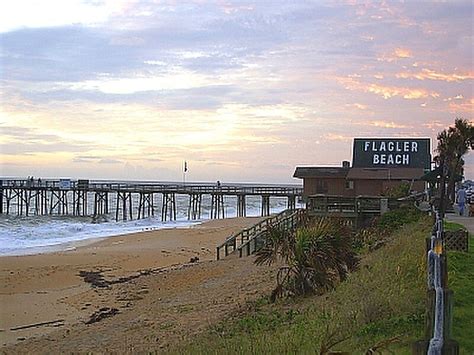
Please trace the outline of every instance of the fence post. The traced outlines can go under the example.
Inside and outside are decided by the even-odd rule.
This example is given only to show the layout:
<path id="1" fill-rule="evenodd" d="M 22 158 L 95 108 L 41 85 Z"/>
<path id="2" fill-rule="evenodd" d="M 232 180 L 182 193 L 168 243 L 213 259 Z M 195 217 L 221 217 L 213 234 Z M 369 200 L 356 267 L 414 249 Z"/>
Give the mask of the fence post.
<path id="1" fill-rule="evenodd" d="M 426 301 L 425 324 L 425 339 L 416 342 L 412 344 L 412 354 L 451 354 L 455 355 L 459 354 L 459 344 L 450 338 L 452 334 L 453 300 L 453 291 L 448 289 L 447 264 L 447 258 L 446 249 L 442 239 L 443 227 L 443 219 L 436 213 L 436 219 L 432 233 L 432 238 L 425 238 L 428 273 L 428 287 Z M 440 304 L 442 308 L 440 312 Z"/>

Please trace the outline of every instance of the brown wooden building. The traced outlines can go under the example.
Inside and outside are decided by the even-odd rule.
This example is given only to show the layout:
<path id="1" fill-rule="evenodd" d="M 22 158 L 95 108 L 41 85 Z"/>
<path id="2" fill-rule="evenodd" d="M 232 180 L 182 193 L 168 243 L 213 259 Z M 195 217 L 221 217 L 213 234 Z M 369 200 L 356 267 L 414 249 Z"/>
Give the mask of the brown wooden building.
<path id="1" fill-rule="evenodd" d="M 299 178 L 303 179 L 303 194 L 306 196 L 317 194 L 340 195 L 346 195 L 346 178 L 350 168 L 346 167 L 297 167 L 293 177 Z"/>
<path id="2" fill-rule="evenodd" d="M 303 179 L 304 196 L 319 194 L 351 196 L 379 196 L 391 189 L 403 183 L 408 183 L 411 190 L 420 192 L 425 189 L 425 182 L 420 179 L 429 168 L 431 159 L 429 139 L 395 138 L 387 138 L 383 139 L 354 139 L 353 167 L 350 167 L 350 163 L 345 161 L 341 167 L 297 167 L 293 177 Z"/>

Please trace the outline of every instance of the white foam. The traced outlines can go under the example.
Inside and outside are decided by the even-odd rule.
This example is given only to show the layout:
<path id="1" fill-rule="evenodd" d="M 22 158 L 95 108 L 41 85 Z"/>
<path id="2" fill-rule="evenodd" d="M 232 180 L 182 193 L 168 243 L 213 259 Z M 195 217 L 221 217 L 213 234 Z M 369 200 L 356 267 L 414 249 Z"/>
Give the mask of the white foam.
<path id="1" fill-rule="evenodd" d="M 92 217 L 50 216 L 32 216 L 28 217 L 7 215 L 0 215 L 0 256 L 13 255 L 25 255 L 67 250 L 75 247 L 78 242 L 89 241 L 96 239 L 144 231 L 168 228 L 186 228 L 208 219 L 210 214 L 210 201 L 203 199 L 201 221 L 187 221 L 187 196 L 177 196 L 177 221 L 171 222 L 161 222 L 158 217 L 149 218 L 124 222 L 122 221 L 116 222 L 113 215 L 108 216 L 109 221 L 101 223 L 92 223 Z M 261 212 L 261 198 L 257 196 L 248 196 L 246 201 L 247 207 L 247 217 L 259 216 Z M 224 204 L 227 218 L 236 216 L 236 197 L 225 197 Z M 270 198 L 270 205 L 271 213 L 278 213 L 286 208 L 286 198 Z M 156 207 L 155 215 L 160 215 L 160 206 Z"/>
<path id="2" fill-rule="evenodd" d="M 108 222 L 95 224 L 82 218 L 75 220 L 72 218 L 53 218 L 42 216 L 35 217 L 10 219 L 0 224 L 0 255 L 25 255 L 42 253 L 70 249 L 73 243 L 84 241 L 139 232 L 170 228 L 185 228 L 200 223 L 200 221 L 189 221 L 161 222 L 157 219 L 150 218 L 146 219 L 124 222 Z"/>

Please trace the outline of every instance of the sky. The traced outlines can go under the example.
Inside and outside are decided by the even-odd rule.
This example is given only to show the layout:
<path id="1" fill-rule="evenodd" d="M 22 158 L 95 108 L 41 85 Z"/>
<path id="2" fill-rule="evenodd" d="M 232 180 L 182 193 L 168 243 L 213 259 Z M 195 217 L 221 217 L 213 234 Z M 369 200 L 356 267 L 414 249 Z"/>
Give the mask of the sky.
<path id="1" fill-rule="evenodd" d="M 300 182 L 292 178 L 295 167 L 307 165 L 340 166 L 343 160 L 351 160 L 353 137 L 429 137 L 435 149 L 437 133 L 453 124 L 457 116 L 473 121 L 473 5 L 472 1 L 267 1 L 235 1 L 9 0 L 0 1 L 0 176 L 19 176 L 182 181 L 184 160 L 188 164 L 187 181 L 258 182 L 277 183 Z M 474 180 L 474 152 L 466 156 L 465 176 Z"/>

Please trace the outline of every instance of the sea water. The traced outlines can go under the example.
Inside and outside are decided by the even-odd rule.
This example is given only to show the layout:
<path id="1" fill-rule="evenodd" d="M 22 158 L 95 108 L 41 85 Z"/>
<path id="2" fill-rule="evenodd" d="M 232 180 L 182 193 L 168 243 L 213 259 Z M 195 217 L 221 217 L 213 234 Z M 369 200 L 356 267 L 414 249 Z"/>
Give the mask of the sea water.
<path id="1" fill-rule="evenodd" d="M 154 204 L 154 215 L 144 219 L 136 220 L 138 201 L 133 201 L 135 219 L 127 221 L 115 221 L 115 210 L 99 219 L 95 219 L 91 217 L 63 216 L 57 215 L 35 216 L 0 215 L 0 256 L 13 255 L 26 255 L 72 249 L 79 243 L 96 239 L 138 232 L 170 228 L 187 228 L 200 223 L 210 218 L 211 204 L 210 197 L 205 195 L 202 200 L 201 219 L 194 221 L 189 221 L 187 216 L 189 203 L 189 197 L 185 195 L 176 195 L 177 217 L 176 221 L 161 221 L 161 194 L 156 194 Z M 247 216 L 261 216 L 261 196 L 246 196 Z M 235 196 L 224 196 L 225 218 L 237 217 L 237 200 Z M 270 213 L 277 213 L 287 208 L 287 197 L 270 197 Z M 88 212 L 93 210 L 93 199 L 89 198 Z M 114 201 L 110 206 L 116 206 Z"/>

